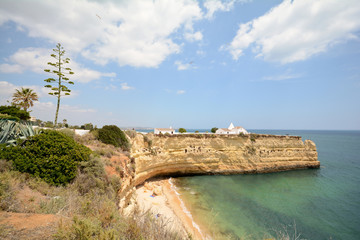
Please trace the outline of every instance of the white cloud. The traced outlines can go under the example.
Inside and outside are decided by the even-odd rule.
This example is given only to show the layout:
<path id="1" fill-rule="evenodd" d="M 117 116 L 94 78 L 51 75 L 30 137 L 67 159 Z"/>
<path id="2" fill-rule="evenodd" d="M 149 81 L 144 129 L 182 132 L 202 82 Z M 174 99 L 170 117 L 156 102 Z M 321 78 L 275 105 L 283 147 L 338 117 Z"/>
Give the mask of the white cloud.
<path id="1" fill-rule="evenodd" d="M 39 48 L 21 48 L 14 54 L 7 59 L 7 63 L 0 64 L 0 72 L 9 73 L 21 73 L 25 71 L 32 71 L 38 73 L 44 73 L 45 75 L 44 69 L 49 67 L 48 62 L 53 62 L 54 59 L 49 55 L 53 52 L 49 49 Z M 72 80 L 85 83 L 94 80 L 98 79 L 102 77 L 114 77 L 117 75 L 114 73 L 103 73 L 87 68 L 83 67 L 76 62 L 71 60 L 68 66 L 76 73 L 70 77 Z"/>
<path id="2" fill-rule="evenodd" d="M 284 74 L 272 76 L 267 76 L 262 78 L 263 80 L 272 81 L 280 81 L 284 80 L 295 79 L 301 77 L 301 75 L 299 74 L 284 73 Z"/>
<path id="3" fill-rule="evenodd" d="M 76 124 L 89 122 L 89 119 L 95 119 L 97 110 L 90 108 L 84 108 L 80 106 L 72 106 L 64 104 L 60 104 L 59 119 L 68 119 L 70 124 Z M 35 116 L 37 118 L 45 121 L 49 120 L 53 121 L 56 109 L 56 104 L 52 102 L 47 102 L 35 101 L 34 106 L 30 108 L 31 112 L 31 116 Z M 20 87 L 6 81 L 0 81 L 0 105 L 5 105 L 10 104 L 6 101 L 11 101 L 12 95 L 15 91 L 15 89 L 19 89 Z M 43 92 L 40 90 L 45 88 L 38 86 L 22 86 L 24 87 L 28 87 L 34 90 L 40 96 L 47 94 L 46 92 Z"/>
<path id="4" fill-rule="evenodd" d="M 16 91 L 14 90 L 18 87 L 13 84 L 6 81 L 0 81 L 0 105 L 8 104 L 7 103 L 7 101 L 11 101 L 12 94 Z"/>
<path id="5" fill-rule="evenodd" d="M 202 11 L 197 2 L 190 0 L 165 0 L 149 1 L 143 0 L 121 1 L 96 1 L 84 0 L 80 1 L 64 0 L 59 4 L 57 0 L 38 1 L 16 0 L 1 0 L 0 5 L 0 25 L 8 21 L 16 22 L 18 28 L 25 29 L 30 37 L 38 37 L 46 39 L 53 43 L 61 42 L 67 51 L 80 53 L 87 58 L 104 65 L 110 61 L 117 62 L 120 66 L 127 65 L 139 67 L 157 67 L 168 55 L 180 52 L 181 45 L 172 41 L 172 36 L 184 26 L 202 18 Z M 195 40 L 200 38 L 200 34 L 195 32 Z"/>
<path id="6" fill-rule="evenodd" d="M 107 77 L 116 77 L 116 73 L 112 73 L 114 72 L 110 73 L 102 73 L 102 76 Z"/>
<path id="7" fill-rule="evenodd" d="M 89 119 L 95 119 L 97 112 L 95 109 L 87 108 L 83 108 L 79 106 L 72 106 L 61 103 L 58 118 L 58 122 L 61 122 L 62 119 L 67 119 L 69 124 L 80 124 L 89 122 Z M 56 104 L 52 102 L 39 102 L 34 102 L 34 106 L 32 109 L 31 116 L 33 116 L 44 121 L 54 121 L 56 108 Z"/>
<path id="8" fill-rule="evenodd" d="M 7 101 L 11 102 L 12 96 L 15 92 L 15 89 L 20 89 L 21 87 L 25 88 L 29 88 L 31 89 L 40 97 L 46 96 L 48 92 L 44 87 L 40 86 L 32 85 L 18 86 L 6 81 L 0 81 L 0 105 L 8 104 L 7 103 Z"/>
<path id="9" fill-rule="evenodd" d="M 181 71 L 181 70 L 194 69 L 197 67 L 193 66 L 193 62 L 192 61 L 188 63 L 183 63 L 180 61 L 175 61 L 175 65 L 177 66 L 177 69 Z"/>
<path id="10" fill-rule="evenodd" d="M 1 72 L 10 73 L 22 73 L 27 70 L 30 70 L 37 73 L 44 73 L 44 68 L 48 66 L 47 62 L 54 60 L 49 55 L 53 52 L 47 49 L 39 48 L 21 48 L 15 53 L 6 59 L 8 63 L 1 64 L 0 67 Z M 8 71 L 6 69 L 12 69 Z"/>
<path id="11" fill-rule="evenodd" d="M 109 85 L 104 88 L 106 90 L 116 90 L 117 88 L 118 87 L 112 84 Z"/>
<path id="12" fill-rule="evenodd" d="M 239 1 L 235 0 L 230 0 L 222 2 L 221 0 L 207 0 L 204 2 L 204 6 L 207 10 L 207 13 L 205 14 L 205 18 L 210 19 L 212 19 L 216 11 L 229 11 L 234 8 L 233 7 L 235 2 L 247 2 L 247 0 L 243 0 Z"/>
<path id="13" fill-rule="evenodd" d="M 178 90 L 164 89 L 164 91 L 170 94 L 176 94 L 181 95 L 186 93 L 186 91 L 184 90 Z"/>
<path id="14" fill-rule="evenodd" d="M 201 41 L 203 38 L 203 36 L 201 32 L 199 31 L 195 32 L 193 26 L 193 22 L 191 21 L 189 21 L 185 24 L 184 29 L 184 36 L 185 40 L 190 41 L 188 42 Z M 202 16 L 198 16 L 199 20 L 201 17 Z"/>
<path id="15" fill-rule="evenodd" d="M 60 106 L 60 110 L 70 114 L 71 113 L 93 113 L 97 111 L 93 109 L 87 109 L 81 108 L 78 106 L 72 106 L 64 104 L 61 104 Z M 35 102 L 33 112 L 46 111 L 56 110 L 56 104 L 55 104 L 52 102 Z"/>
<path id="16" fill-rule="evenodd" d="M 288 63 L 306 59 L 314 55 L 325 51 L 334 44 L 351 39 L 356 38 L 355 32 L 360 30 L 360 2 L 356 0 L 336 1 L 338 0 L 284 0 L 281 4 L 275 7 L 264 15 L 249 22 L 240 25 L 239 29 L 235 37 L 229 46 L 221 48 L 229 50 L 235 60 L 244 54 L 244 50 L 250 47 L 260 57 L 268 61 L 275 61 L 283 63 Z"/>
<path id="17" fill-rule="evenodd" d="M 22 71 L 22 67 L 20 65 L 16 64 L 8 64 L 4 63 L 6 64 L 0 64 L 0 72 L 7 73 L 21 73 Z"/>
<path id="18" fill-rule="evenodd" d="M 121 83 L 121 89 L 124 90 L 130 90 L 134 89 L 134 87 L 128 86 L 128 83 L 124 82 L 126 83 Z"/>
<path id="19" fill-rule="evenodd" d="M 15 89 L 28 88 L 32 89 L 38 96 L 40 98 L 47 97 L 51 97 L 47 94 L 51 91 L 49 89 L 42 86 L 36 85 L 26 85 L 18 86 L 6 81 L 0 81 L 0 105 L 8 104 L 7 101 L 11 102 L 12 96 L 14 92 L 15 94 Z M 79 95 L 79 91 L 72 90 L 70 95 L 66 96 L 66 98 L 73 98 Z"/>
<path id="20" fill-rule="evenodd" d="M 201 32 L 199 31 L 193 33 L 189 32 L 185 33 L 184 36 L 186 40 L 192 42 L 197 41 L 201 41 L 203 38 L 203 36 Z"/>

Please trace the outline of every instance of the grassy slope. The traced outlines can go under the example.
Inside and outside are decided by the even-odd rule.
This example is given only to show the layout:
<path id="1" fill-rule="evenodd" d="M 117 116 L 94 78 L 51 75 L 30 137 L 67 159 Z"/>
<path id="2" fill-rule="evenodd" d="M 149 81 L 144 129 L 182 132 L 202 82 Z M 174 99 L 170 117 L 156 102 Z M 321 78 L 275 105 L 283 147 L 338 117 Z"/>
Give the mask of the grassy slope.
<path id="1" fill-rule="evenodd" d="M 77 176 L 73 182 L 64 187 L 55 187 L 29 175 L 12 170 L 11 164 L 4 160 L 0 160 L 0 210 L 15 213 L 27 213 L 27 215 L 6 214 L 2 212 L 0 216 L 0 239 L 40 239 L 44 237 L 52 239 L 180 239 L 176 233 L 168 232 L 162 223 L 150 216 L 135 209 L 131 217 L 122 216 L 119 211 L 117 194 L 123 178 L 133 174 L 131 164 L 125 153 L 114 147 L 99 142 L 91 135 L 86 135 L 82 137 L 74 136 L 77 141 L 91 148 L 94 152 L 89 162 L 80 166 Z M 26 224 L 22 224 L 22 230 L 10 224 L 10 218 L 35 217 L 36 213 L 40 217 L 44 214 L 51 214 L 49 218 L 55 217 L 57 224 L 42 225 L 39 221 L 37 228 L 26 228 Z M 33 218 L 32 222 L 37 220 Z"/>

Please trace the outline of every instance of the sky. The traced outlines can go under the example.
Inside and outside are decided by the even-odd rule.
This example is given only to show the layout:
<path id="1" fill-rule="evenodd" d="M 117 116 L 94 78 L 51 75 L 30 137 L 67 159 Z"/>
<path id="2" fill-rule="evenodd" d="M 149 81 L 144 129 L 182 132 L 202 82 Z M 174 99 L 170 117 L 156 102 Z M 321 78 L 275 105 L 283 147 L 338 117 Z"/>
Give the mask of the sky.
<path id="1" fill-rule="evenodd" d="M 66 119 L 70 126 L 91 123 L 98 126 L 113 124 L 122 127 L 165 127 L 201 129 L 216 127 L 226 127 L 232 122 L 247 129 L 287 129 L 360 130 L 360 1 L 356 0 L 211 0 L 207 1 L 179 0 L 102 0 L 62 0 L 60 5 L 56 0 L 0 0 L 0 105 L 8 104 L 15 90 L 24 87 L 30 87 L 39 95 L 39 99 L 31 109 L 31 115 L 44 121 L 54 121 L 56 108 L 56 98 L 48 94 L 44 80 L 54 76 L 44 71 L 52 60 L 50 56 L 57 43 L 61 43 L 70 59 L 68 66 L 76 73 L 69 78 L 76 83 L 69 86 L 72 95 L 61 97 L 59 120 Z"/>

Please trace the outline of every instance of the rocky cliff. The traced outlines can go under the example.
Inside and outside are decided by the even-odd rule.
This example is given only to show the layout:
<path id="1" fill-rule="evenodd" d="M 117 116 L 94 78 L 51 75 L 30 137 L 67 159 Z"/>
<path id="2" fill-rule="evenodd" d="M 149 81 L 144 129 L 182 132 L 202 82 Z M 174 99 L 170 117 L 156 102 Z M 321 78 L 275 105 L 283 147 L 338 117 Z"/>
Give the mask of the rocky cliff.
<path id="1" fill-rule="evenodd" d="M 157 176 L 167 176 L 201 174 L 229 174 L 252 173 L 261 173 L 283 171 L 288 170 L 310 168 L 319 168 L 320 163 L 317 159 L 317 153 L 315 144 L 309 140 L 302 141 L 301 137 L 293 136 L 279 136 L 254 134 L 243 136 L 226 136 L 201 134 L 161 136 L 150 134 L 145 135 L 137 134 L 132 143 L 131 155 L 135 161 L 135 186 L 142 183 L 147 179 Z"/>

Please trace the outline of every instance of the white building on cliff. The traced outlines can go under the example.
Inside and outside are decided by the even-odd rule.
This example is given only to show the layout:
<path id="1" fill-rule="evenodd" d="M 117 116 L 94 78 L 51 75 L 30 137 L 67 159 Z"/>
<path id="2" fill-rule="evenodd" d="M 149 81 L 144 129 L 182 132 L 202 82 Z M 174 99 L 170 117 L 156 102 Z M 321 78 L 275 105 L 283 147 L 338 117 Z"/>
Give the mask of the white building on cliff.
<path id="1" fill-rule="evenodd" d="M 220 128 L 214 133 L 219 134 L 238 134 L 242 133 L 245 134 L 249 134 L 244 128 L 239 126 L 235 127 L 234 126 L 232 122 L 228 128 Z"/>
<path id="2" fill-rule="evenodd" d="M 167 134 L 165 133 L 171 134 L 175 134 L 175 128 L 174 130 L 171 126 L 170 128 L 155 128 L 154 130 L 154 134 Z"/>

